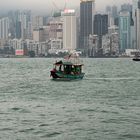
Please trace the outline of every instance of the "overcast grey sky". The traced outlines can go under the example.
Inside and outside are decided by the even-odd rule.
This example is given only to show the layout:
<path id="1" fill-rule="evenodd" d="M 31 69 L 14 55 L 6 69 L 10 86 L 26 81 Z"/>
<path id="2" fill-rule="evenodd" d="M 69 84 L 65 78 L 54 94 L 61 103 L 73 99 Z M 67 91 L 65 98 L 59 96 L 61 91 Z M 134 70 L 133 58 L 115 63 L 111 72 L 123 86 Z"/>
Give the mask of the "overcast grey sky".
<path id="1" fill-rule="evenodd" d="M 79 6 L 80 2 L 80 0 L 0 0 L 0 9 L 6 10 L 9 9 L 9 10 L 14 9 L 28 9 L 40 11 L 44 11 L 48 9 L 53 10 L 51 9 L 56 9 L 56 6 L 60 8 L 64 7 L 65 3 L 65 1 L 67 1 L 67 5 L 68 9 L 70 6 L 70 8 Z M 125 2 L 127 3 L 132 1 L 130 0 L 95 0 L 96 2 L 96 9 L 99 10 L 102 8 L 103 8 L 107 5 L 113 5 L 120 4 Z M 53 5 L 57 5 L 55 6 Z"/>

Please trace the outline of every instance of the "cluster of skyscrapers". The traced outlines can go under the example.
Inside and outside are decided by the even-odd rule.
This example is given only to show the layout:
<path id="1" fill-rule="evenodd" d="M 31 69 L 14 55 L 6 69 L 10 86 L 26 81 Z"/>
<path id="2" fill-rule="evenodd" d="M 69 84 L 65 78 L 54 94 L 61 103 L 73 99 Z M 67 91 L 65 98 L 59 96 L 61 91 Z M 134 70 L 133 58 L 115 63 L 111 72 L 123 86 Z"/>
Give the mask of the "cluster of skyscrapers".
<path id="1" fill-rule="evenodd" d="M 61 11 L 54 13 L 51 17 L 37 16 L 33 16 L 30 10 L 9 12 L 7 16 L 0 18 L 0 54 L 3 48 L 7 47 L 9 51 L 11 49 L 21 53 L 18 55 L 28 55 L 28 51 L 32 51 L 38 56 L 46 56 L 49 54 L 53 54 L 53 55 L 65 52 L 76 50 L 82 52 L 83 55 L 92 57 L 97 56 L 116 56 L 122 54 L 126 54 L 127 50 L 140 49 L 140 0 L 133 0 L 133 4 L 124 4 L 119 8 L 116 6 L 107 6 L 106 11 L 102 14 L 96 11 L 96 0 L 80 0 L 80 8 L 79 12 L 73 9 L 64 9 Z M 22 49 L 24 51 L 18 51 Z"/>

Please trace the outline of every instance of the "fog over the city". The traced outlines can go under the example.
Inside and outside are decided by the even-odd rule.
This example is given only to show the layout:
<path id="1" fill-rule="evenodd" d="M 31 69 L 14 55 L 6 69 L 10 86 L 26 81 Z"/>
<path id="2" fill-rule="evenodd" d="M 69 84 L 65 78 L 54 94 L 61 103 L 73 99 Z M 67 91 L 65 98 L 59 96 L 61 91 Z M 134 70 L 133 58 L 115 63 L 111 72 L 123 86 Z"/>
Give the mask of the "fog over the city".
<path id="1" fill-rule="evenodd" d="M 29 9 L 33 10 L 37 12 L 41 12 L 50 11 L 55 9 L 55 10 L 59 9 L 63 9 L 64 6 L 65 8 L 65 3 L 67 3 L 66 6 L 68 8 L 72 8 L 79 7 L 80 1 L 81 0 L 0 0 L 0 7 L 1 11 L 4 10 L 4 11 L 16 9 Z M 125 3 L 129 3 L 133 0 L 95 0 L 96 4 L 96 8 L 97 10 L 101 10 L 105 8 L 106 5 L 116 5 Z"/>

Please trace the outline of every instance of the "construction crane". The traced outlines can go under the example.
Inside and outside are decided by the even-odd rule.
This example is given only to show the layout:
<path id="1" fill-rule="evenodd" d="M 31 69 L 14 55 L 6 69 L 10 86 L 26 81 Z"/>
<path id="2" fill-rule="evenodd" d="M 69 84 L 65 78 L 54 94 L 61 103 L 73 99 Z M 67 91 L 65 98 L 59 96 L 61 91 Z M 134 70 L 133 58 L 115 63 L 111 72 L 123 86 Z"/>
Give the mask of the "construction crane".
<path id="1" fill-rule="evenodd" d="M 67 0 L 65 0 L 64 5 L 62 9 L 58 7 L 56 3 L 55 4 L 54 0 L 52 0 L 53 7 L 54 7 L 52 11 L 53 11 L 52 13 L 53 17 L 61 16 L 61 11 L 64 11 L 66 8 L 67 4 Z M 56 10 L 54 10 L 54 9 L 55 9 Z"/>
<path id="2" fill-rule="evenodd" d="M 67 6 L 67 0 L 64 0 L 64 5 L 62 9 L 60 9 L 54 1 L 55 0 L 52 0 L 52 3 L 55 8 L 60 11 L 65 10 Z"/>

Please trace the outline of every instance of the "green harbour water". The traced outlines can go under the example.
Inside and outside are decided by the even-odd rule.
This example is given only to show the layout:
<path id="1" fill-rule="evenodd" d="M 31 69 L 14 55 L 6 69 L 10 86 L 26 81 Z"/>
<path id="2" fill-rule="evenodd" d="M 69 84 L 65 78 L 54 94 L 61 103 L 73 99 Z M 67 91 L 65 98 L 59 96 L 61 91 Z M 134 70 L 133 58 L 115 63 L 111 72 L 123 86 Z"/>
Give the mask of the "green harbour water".
<path id="1" fill-rule="evenodd" d="M 75 81 L 53 81 L 50 76 L 50 72 L 56 59 L 50 58 L 1 58 L 0 61 L 0 140 L 140 140 L 140 62 L 135 62 L 130 58 L 83 58 L 85 76 L 83 80 Z"/>

